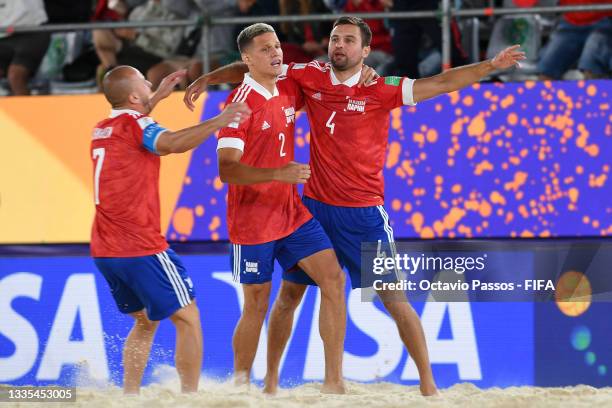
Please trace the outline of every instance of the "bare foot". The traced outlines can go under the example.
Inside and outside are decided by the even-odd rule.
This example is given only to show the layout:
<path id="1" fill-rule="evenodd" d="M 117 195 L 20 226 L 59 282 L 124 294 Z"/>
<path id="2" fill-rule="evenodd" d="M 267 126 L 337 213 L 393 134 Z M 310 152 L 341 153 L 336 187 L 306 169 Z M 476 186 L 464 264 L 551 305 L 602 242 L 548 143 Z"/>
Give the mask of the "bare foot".
<path id="1" fill-rule="evenodd" d="M 249 380 L 249 376 L 248 372 L 235 372 L 234 377 L 234 385 L 237 386 L 248 386 L 250 382 Z"/>
<path id="2" fill-rule="evenodd" d="M 278 385 L 278 376 L 271 376 L 273 375 L 266 374 L 264 381 L 264 386 L 263 393 L 270 395 L 274 395 L 277 393 Z"/>
<path id="3" fill-rule="evenodd" d="M 322 385 L 321 389 L 321 393 L 326 394 L 346 394 L 346 391 L 343 380 L 339 382 L 326 382 Z"/>
<path id="4" fill-rule="evenodd" d="M 425 397 L 439 395 L 439 393 L 435 383 L 431 382 L 433 383 L 421 383 L 420 386 L 420 391 L 422 395 L 423 396 L 427 396 Z"/>

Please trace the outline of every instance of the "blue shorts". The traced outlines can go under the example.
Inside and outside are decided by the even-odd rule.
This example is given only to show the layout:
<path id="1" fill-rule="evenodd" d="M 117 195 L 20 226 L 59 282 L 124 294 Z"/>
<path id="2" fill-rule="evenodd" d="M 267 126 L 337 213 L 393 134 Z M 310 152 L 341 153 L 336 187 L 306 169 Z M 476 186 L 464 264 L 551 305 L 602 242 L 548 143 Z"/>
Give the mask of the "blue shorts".
<path id="1" fill-rule="evenodd" d="M 361 267 L 362 252 L 361 247 L 361 242 L 371 242 L 394 243 L 393 231 L 390 225 L 388 216 L 383 206 L 359 207 L 344 207 L 329 205 L 305 196 L 303 202 L 313 215 L 320 223 L 330 239 L 341 266 L 347 268 L 351 281 L 352 289 L 370 287 L 374 280 L 381 280 L 385 282 L 392 282 L 397 280 L 396 272 L 385 275 L 368 275 L 362 282 Z M 283 279 L 295 283 L 307 285 L 316 285 L 302 269 L 283 273 Z"/>
<path id="2" fill-rule="evenodd" d="M 148 318 L 155 321 L 162 320 L 170 316 L 183 307 L 191 303 L 195 295 L 191 279 L 187 276 L 185 268 L 176 253 L 172 249 L 153 255 L 139 257 L 117 258 L 94 258 L 94 262 L 108 283 L 112 294 L 121 313 L 133 313 L 146 308 Z"/>
<path id="3" fill-rule="evenodd" d="M 274 268 L 274 260 L 276 259 L 284 271 L 288 271 L 296 266 L 300 260 L 323 250 L 332 248 L 331 242 L 318 221 L 312 218 L 287 237 L 277 240 L 261 244 L 251 245 L 232 244 L 230 255 L 230 262 L 233 272 L 234 280 L 244 284 L 261 284 L 271 281 Z"/>

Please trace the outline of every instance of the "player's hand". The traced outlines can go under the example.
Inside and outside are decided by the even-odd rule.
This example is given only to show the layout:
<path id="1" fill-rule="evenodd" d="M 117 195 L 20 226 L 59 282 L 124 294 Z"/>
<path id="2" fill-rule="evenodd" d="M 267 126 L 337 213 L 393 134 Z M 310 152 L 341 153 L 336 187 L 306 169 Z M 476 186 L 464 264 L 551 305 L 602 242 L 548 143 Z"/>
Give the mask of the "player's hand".
<path id="1" fill-rule="evenodd" d="M 357 86 L 360 87 L 363 85 L 368 86 L 372 85 L 374 81 L 380 77 L 376 71 L 373 68 L 366 65 L 363 65 L 360 78 Z"/>
<path id="2" fill-rule="evenodd" d="M 199 97 L 206 89 L 208 85 L 208 79 L 206 75 L 202 75 L 187 87 L 183 100 L 188 109 L 193 111 L 195 107 L 195 102 Z"/>
<path id="3" fill-rule="evenodd" d="M 298 163 L 293 161 L 282 167 L 278 169 L 274 178 L 277 181 L 283 182 L 291 184 L 305 184 L 310 177 L 311 174 L 310 165 Z"/>
<path id="4" fill-rule="evenodd" d="M 186 77 L 187 73 L 187 69 L 183 69 L 172 73 L 167 76 L 163 78 L 159 85 L 155 94 L 156 99 L 159 100 L 163 99 L 169 96 L 174 90 L 177 85 Z"/>
<path id="5" fill-rule="evenodd" d="M 239 102 L 237 103 L 232 103 L 226 106 L 225 108 L 216 118 L 219 128 L 224 127 L 232 123 L 241 123 L 248 119 L 251 113 L 251 111 L 245 103 Z"/>
<path id="6" fill-rule="evenodd" d="M 519 61 L 527 59 L 524 52 L 518 51 L 521 45 L 514 45 L 505 49 L 499 53 L 491 60 L 491 64 L 496 70 L 505 69 L 515 66 L 520 67 Z"/>

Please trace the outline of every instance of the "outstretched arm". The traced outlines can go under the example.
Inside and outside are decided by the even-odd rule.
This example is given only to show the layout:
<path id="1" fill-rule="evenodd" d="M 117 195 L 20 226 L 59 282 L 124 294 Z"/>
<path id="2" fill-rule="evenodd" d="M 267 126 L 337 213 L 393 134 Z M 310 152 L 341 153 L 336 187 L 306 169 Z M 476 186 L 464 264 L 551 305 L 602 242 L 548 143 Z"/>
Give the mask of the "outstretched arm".
<path id="1" fill-rule="evenodd" d="M 166 155 L 172 153 L 183 153 L 196 147 L 206 140 L 218 129 L 224 127 L 233 122 L 241 122 L 247 119 L 250 114 L 250 110 L 245 103 L 234 103 L 227 106 L 219 115 L 194 126 L 174 132 L 166 131 L 160 134 L 155 143 L 155 149 L 159 155 Z"/>
<path id="2" fill-rule="evenodd" d="M 518 51 L 519 45 L 515 45 L 505 49 L 498 54 L 491 60 L 455 68 L 431 77 L 415 80 L 413 87 L 414 102 L 419 102 L 441 94 L 449 93 L 463 88 L 472 84 L 478 81 L 482 78 L 497 70 L 506 69 L 518 65 L 518 62 L 525 59 L 525 53 Z"/>
<path id="3" fill-rule="evenodd" d="M 188 86 L 183 100 L 186 106 L 192 111 L 195 107 L 194 103 L 206 89 L 208 85 L 222 84 L 227 83 L 238 83 L 243 80 L 244 74 L 248 72 L 248 66 L 242 62 L 237 62 L 221 67 L 211 72 L 202 75 Z"/>

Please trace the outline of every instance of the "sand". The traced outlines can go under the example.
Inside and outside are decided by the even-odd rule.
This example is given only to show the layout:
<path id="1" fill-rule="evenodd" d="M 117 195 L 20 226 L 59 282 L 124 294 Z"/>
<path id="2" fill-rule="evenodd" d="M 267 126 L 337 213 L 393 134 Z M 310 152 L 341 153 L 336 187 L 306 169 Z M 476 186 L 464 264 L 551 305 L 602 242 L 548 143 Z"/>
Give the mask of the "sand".
<path id="1" fill-rule="evenodd" d="M 200 390 L 197 394 L 185 395 L 178 393 L 179 386 L 177 381 L 173 380 L 160 384 L 154 384 L 143 388 L 140 396 L 124 397 L 118 387 L 93 388 L 81 387 L 77 389 L 77 403 L 62 404 L 62 406 L 91 408 L 100 407 L 145 407 L 149 408 L 166 407 L 269 407 L 278 408 L 307 407 L 311 408 L 320 407 L 330 408 L 337 407 L 471 407 L 599 407 L 612 406 L 612 387 L 600 389 L 583 385 L 561 388 L 526 387 L 492 388 L 482 390 L 469 383 L 458 384 L 441 391 L 440 396 L 424 398 L 419 394 L 418 387 L 385 383 L 365 384 L 348 382 L 348 395 L 322 395 L 319 391 L 320 384 L 312 383 L 289 389 L 282 389 L 276 397 L 265 397 L 256 386 L 238 388 L 233 386 L 228 382 L 202 381 Z M 20 405 L 26 407 L 40 406 L 49 408 L 59 404 L 51 403 L 40 404 L 26 403 Z M 17 404 L 2 404 L 2 407 L 17 406 Z"/>

